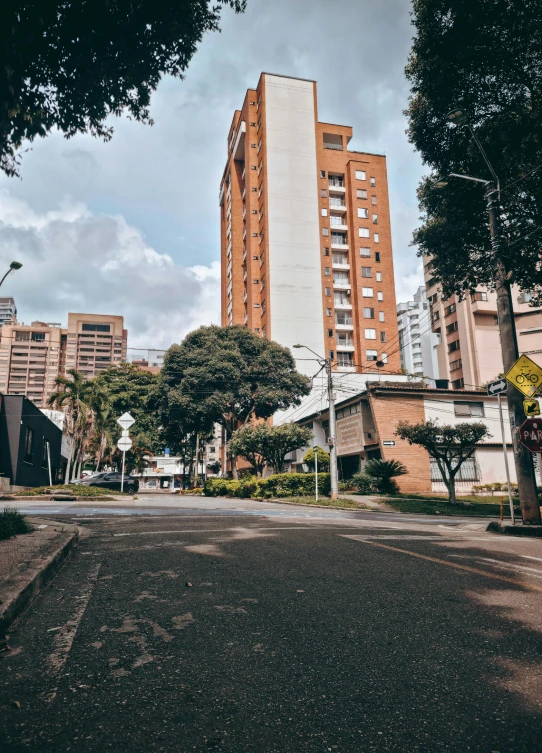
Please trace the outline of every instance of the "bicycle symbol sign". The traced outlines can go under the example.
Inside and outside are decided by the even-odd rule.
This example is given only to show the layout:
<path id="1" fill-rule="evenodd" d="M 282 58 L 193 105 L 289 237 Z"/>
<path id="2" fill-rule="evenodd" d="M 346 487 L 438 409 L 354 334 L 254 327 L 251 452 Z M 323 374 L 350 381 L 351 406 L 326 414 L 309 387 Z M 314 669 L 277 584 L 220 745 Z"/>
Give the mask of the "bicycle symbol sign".
<path id="1" fill-rule="evenodd" d="M 533 396 L 542 385 L 542 368 L 527 356 L 522 355 L 505 375 L 505 378 L 515 387 L 526 396 Z"/>

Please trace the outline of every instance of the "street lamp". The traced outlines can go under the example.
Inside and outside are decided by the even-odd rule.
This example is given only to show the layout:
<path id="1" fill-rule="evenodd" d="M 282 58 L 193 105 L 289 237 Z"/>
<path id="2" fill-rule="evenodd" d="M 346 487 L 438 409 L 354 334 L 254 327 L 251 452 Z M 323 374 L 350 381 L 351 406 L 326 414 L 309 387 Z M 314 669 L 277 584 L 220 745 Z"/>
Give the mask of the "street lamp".
<path id="1" fill-rule="evenodd" d="M 4 281 L 9 274 L 21 268 L 22 267 L 22 263 L 16 261 L 12 261 L 8 270 L 4 275 L 0 281 L 0 287 Z"/>
<path id="2" fill-rule="evenodd" d="M 328 443 L 330 450 L 330 473 L 331 499 L 336 500 L 338 496 L 337 452 L 336 449 L 336 420 L 333 391 L 331 359 L 327 358 L 323 358 L 308 346 L 300 344 L 295 344 L 292 348 L 305 348 L 315 355 L 318 361 L 326 371 L 327 377 L 327 385 L 329 409 L 329 424 L 330 434 L 328 439 Z"/>
<path id="3" fill-rule="evenodd" d="M 499 226 L 500 202 L 500 181 L 476 133 L 472 127 L 463 109 L 456 107 L 447 114 L 448 121 L 457 125 L 467 127 L 489 170 L 493 180 L 487 180 L 451 172 L 448 177 L 458 178 L 481 183 L 486 187 L 487 208 L 489 219 L 492 250 L 495 258 L 495 286 L 497 298 L 498 321 L 504 372 L 508 372 L 519 357 L 519 353 L 513 308 L 510 279 L 500 254 L 500 230 Z M 523 523 L 540 523 L 540 510 L 537 498 L 535 478 L 530 454 L 519 441 L 519 428 L 524 420 L 523 401 L 521 393 L 508 385 L 507 399 L 511 424 L 515 463 Z M 448 184 L 447 176 L 436 180 L 432 187 L 441 188 Z"/>

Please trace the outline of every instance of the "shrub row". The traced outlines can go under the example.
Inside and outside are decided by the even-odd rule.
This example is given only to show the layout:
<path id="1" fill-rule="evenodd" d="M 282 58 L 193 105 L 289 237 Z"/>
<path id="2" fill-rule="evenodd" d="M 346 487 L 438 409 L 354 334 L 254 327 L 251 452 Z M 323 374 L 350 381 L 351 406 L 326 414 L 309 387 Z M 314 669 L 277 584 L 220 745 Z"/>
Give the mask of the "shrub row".
<path id="1" fill-rule="evenodd" d="M 245 477 L 237 481 L 228 479 L 215 477 L 208 479 L 204 487 L 204 495 L 209 496 L 222 496 L 248 498 L 261 498 L 309 496 L 314 496 L 315 490 L 315 474 L 284 473 L 273 475 L 265 479 L 258 479 L 254 477 Z M 328 473 L 318 473 L 318 480 L 319 493 L 325 496 L 330 494 L 330 478 Z"/>

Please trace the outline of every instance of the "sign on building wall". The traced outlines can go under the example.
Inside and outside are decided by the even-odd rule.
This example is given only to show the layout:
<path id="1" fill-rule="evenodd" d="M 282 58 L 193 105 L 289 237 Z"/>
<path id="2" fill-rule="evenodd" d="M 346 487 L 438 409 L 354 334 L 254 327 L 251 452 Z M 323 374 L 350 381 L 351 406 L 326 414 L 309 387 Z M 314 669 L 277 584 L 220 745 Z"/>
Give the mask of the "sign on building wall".
<path id="1" fill-rule="evenodd" d="M 363 450 L 363 438 L 361 414 L 353 415 L 337 420 L 336 428 L 337 436 L 337 454 L 342 455 L 360 452 Z"/>

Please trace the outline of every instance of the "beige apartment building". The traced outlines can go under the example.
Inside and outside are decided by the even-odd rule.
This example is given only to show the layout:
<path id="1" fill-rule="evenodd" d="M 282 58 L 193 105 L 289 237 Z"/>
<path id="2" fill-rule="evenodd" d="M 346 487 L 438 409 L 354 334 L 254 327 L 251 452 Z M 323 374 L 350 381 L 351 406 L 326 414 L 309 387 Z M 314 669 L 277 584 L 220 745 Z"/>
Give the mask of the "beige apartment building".
<path id="1" fill-rule="evenodd" d="M 46 407 L 48 398 L 55 390 L 55 379 L 71 368 L 76 368 L 88 378 L 92 378 L 109 366 L 126 360 L 127 331 L 123 327 L 123 317 L 87 314 L 68 314 L 68 329 L 62 328 L 60 324 L 35 321 L 28 325 L 15 323 L 5 324 L 0 328 L 0 393 L 22 395 L 33 401 L 39 407 Z"/>
<path id="2" fill-rule="evenodd" d="M 479 387 L 496 378 L 503 370 L 498 322 L 496 293 L 485 289 L 475 290 L 460 301 L 456 296 L 443 300 L 439 287 L 432 277 L 431 262 L 425 265 L 426 295 L 431 308 L 420 327 L 427 331 L 432 330 L 438 338 L 436 347 L 439 375 L 441 379 L 449 379 L 453 389 L 470 389 Z M 513 301 L 519 352 L 528 355 L 542 366 L 542 309 L 528 306 L 529 295 L 513 287 Z"/>
<path id="3" fill-rule="evenodd" d="M 348 372 L 377 372 L 398 373 L 400 365 L 386 165 L 383 155 L 348 150 L 353 128 L 318 121 L 316 82 L 262 73 L 256 89 L 248 89 L 241 109 L 235 111 L 228 137 L 228 156 L 220 188 L 222 285 L 221 289 L 222 325 L 242 325 L 289 348 L 299 342 L 332 359 L 335 369 Z M 299 371 L 311 375 L 317 370 L 306 351 L 293 350 Z"/>

